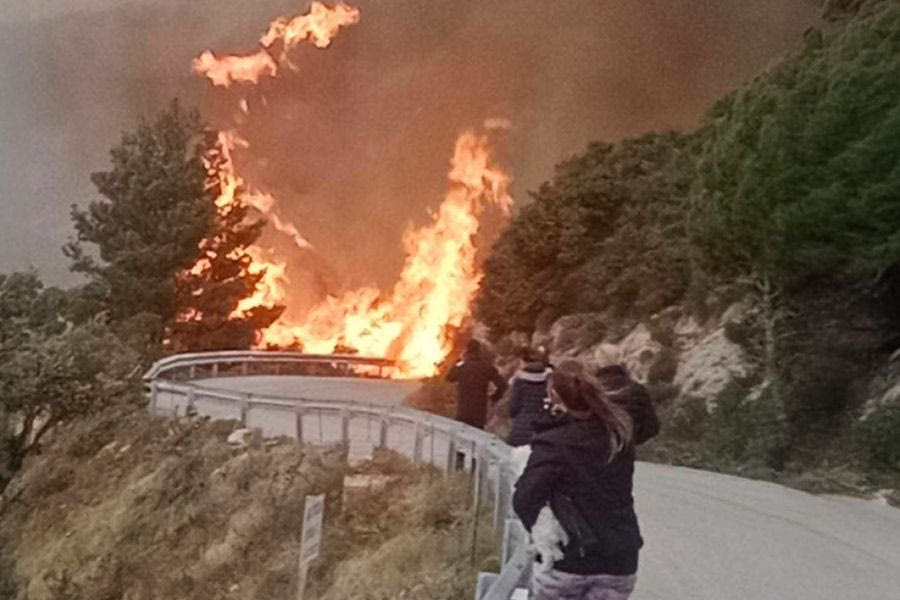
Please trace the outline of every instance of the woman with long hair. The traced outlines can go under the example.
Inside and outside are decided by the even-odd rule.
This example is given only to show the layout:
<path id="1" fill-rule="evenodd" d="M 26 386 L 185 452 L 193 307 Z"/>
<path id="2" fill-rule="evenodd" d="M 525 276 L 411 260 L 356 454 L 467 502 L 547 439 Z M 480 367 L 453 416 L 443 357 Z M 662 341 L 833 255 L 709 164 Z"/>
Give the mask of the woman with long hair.
<path id="1" fill-rule="evenodd" d="M 633 423 L 626 410 L 606 398 L 594 379 L 577 366 L 562 365 L 549 378 L 549 396 L 555 410 L 565 414 L 557 426 L 537 434 L 531 440 L 532 451 L 525 469 L 516 485 L 513 501 L 515 510 L 526 527 L 531 530 L 541 510 L 548 505 L 568 535 L 569 543 L 563 549 L 563 558 L 555 563 L 552 569 L 536 569 L 534 579 L 535 600 L 626 600 L 635 587 L 639 550 L 643 543 L 633 505 L 632 486 L 634 467 Z"/>

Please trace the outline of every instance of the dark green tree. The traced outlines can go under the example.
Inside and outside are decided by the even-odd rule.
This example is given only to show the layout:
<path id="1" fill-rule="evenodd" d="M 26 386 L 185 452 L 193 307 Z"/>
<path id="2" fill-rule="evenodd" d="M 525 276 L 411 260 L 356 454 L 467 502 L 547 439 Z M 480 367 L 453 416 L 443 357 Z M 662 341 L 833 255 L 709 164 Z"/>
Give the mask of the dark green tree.
<path id="1" fill-rule="evenodd" d="M 682 297 L 689 278 L 682 212 L 690 171 L 684 163 L 688 138 L 677 134 L 653 134 L 613 145 L 592 143 L 584 154 L 558 165 L 552 182 L 543 184 L 529 205 L 524 207 L 500 238 L 487 261 L 476 314 L 498 335 L 513 330 L 532 331 L 539 316 L 553 317 L 576 311 L 607 311 L 641 317 L 660 309 Z"/>
<path id="2" fill-rule="evenodd" d="M 84 301 L 78 289 L 70 291 L 44 287 L 34 272 L 0 275 L 0 492 L 20 468 L 25 457 L 35 449 L 53 427 L 72 418 L 92 413 L 119 399 L 136 398 L 137 356 L 118 339 L 101 320 L 85 318 Z"/>
<path id="3" fill-rule="evenodd" d="M 235 202 L 224 210 L 217 210 L 218 181 L 226 160 L 216 134 L 207 128 L 196 112 L 184 112 L 175 101 L 152 122 L 142 122 L 134 132 L 124 134 L 120 143 L 111 150 L 112 170 L 91 175 L 103 199 L 91 202 L 86 211 L 73 206 L 72 216 L 78 237 L 63 249 L 72 260 L 72 269 L 88 276 L 112 325 L 147 353 L 159 352 L 163 345 L 173 351 L 248 347 L 257 330 L 268 325 L 278 316 L 280 309 L 260 308 L 241 315 L 233 315 L 239 301 L 252 294 L 263 273 L 251 273 L 246 248 L 258 238 L 263 223 L 240 198 L 238 189 Z"/>
<path id="4" fill-rule="evenodd" d="M 793 388 L 788 410 L 794 423 L 806 427 L 818 415 L 839 415 L 846 406 L 850 381 L 867 369 L 866 347 L 874 351 L 898 334 L 898 320 L 888 318 L 900 287 L 900 71 L 900 4 L 885 1 L 865 3 L 865 10 L 832 35 L 808 35 L 803 49 L 717 104 L 701 127 L 695 184 L 690 195 L 689 231 L 699 266 L 723 279 L 747 281 L 759 291 L 761 354 L 768 382 L 782 375 Z M 837 325 L 850 319 L 860 324 L 851 329 Z M 880 308 L 870 298 L 881 294 L 886 301 Z M 859 339 L 867 328 L 871 339 Z M 815 379 L 828 385 L 812 385 Z"/>

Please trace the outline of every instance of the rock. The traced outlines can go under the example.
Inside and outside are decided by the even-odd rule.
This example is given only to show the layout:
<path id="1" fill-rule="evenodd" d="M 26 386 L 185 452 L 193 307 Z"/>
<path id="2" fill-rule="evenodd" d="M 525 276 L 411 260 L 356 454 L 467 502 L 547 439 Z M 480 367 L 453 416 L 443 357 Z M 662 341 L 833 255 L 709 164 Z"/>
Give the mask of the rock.
<path id="1" fill-rule="evenodd" d="M 227 443 L 234 446 L 246 447 L 249 446 L 252 434 L 252 430 L 248 428 L 240 428 L 232 432 L 227 439 Z"/>
<path id="2" fill-rule="evenodd" d="M 679 318 L 674 327 L 674 332 L 675 338 L 674 343 L 675 349 L 682 351 L 686 350 L 694 346 L 703 338 L 704 332 L 703 328 L 694 316 L 688 315 Z"/>
<path id="3" fill-rule="evenodd" d="M 682 397 L 689 396 L 702 399 L 710 410 L 714 408 L 717 397 L 732 380 L 749 375 L 751 369 L 744 351 L 741 347 L 727 339 L 723 328 L 718 328 L 701 340 L 695 345 L 686 349 L 682 355 L 675 376 L 674 383 L 680 387 Z"/>
<path id="4" fill-rule="evenodd" d="M 575 358 L 586 364 L 589 371 L 593 371 L 601 367 L 620 364 L 624 365 L 634 378 L 642 382 L 646 382 L 649 371 L 656 357 L 662 349 L 662 345 L 655 341 L 648 327 L 639 323 L 618 342 L 603 341 L 577 354 Z"/>
<path id="5" fill-rule="evenodd" d="M 599 313 L 579 313 L 559 318 L 550 328 L 549 338 L 544 341 L 553 356 L 573 356 L 596 344 L 604 339 L 608 330 L 603 316 Z"/>

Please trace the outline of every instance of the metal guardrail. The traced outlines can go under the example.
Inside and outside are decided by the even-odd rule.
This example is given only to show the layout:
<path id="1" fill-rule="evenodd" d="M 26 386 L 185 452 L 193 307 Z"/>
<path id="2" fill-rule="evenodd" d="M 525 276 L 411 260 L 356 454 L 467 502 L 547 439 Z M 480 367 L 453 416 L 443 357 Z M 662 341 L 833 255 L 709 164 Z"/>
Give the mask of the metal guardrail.
<path id="1" fill-rule="evenodd" d="M 348 365 L 346 372 L 337 367 L 335 374 L 362 376 L 354 367 L 391 367 L 391 361 L 350 356 L 313 356 L 287 352 L 240 351 L 175 355 L 159 361 L 143 376 L 148 386 L 150 410 L 158 414 L 178 415 L 197 414 L 239 421 L 244 427 L 260 427 L 266 435 L 290 436 L 302 443 L 324 444 L 347 443 L 352 459 L 367 456 L 376 448 L 389 448 L 407 456 L 416 464 L 427 463 L 447 471 L 461 467 L 471 473 L 473 507 L 489 501 L 492 505 L 494 532 L 502 534 L 501 573 L 481 598 L 492 600 L 507 600 L 530 570 L 531 558 L 527 536 L 511 508 L 511 498 L 516 477 L 510 467 L 510 447 L 494 435 L 441 416 L 410 408 L 345 400 L 321 400 L 292 396 L 248 393 L 197 385 L 188 381 L 172 381 L 166 376 L 216 376 L 222 372 L 221 365 L 238 365 L 239 374 L 248 374 L 248 364 L 273 366 L 286 363 L 321 365 Z"/>
<path id="2" fill-rule="evenodd" d="M 338 376 L 359 376 L 384 377 L 387 371 L 395 367 L 395 362 L 389 359 L 366 357 L 355 355 L 319 355 L 288 351 L 274 351 L 237 350 L 227 351 L 177 354 L 162 359 L 153 364 L 143 377 L 148 382 L 164 375 L 170 376 L 177 372 L 187 371 L 186 379 L 194 379 L 205 369 L 208 376 L 212 378 L 232 374 L 224 368 L 237 365 L 239 369 L 238 375 L 247 375 L 252 364 L 274 367 L 273 374 L 281 374 L 279 367 L 286 365 L 304 366 L 313 368 L 320 367 L 323 372 L 318 374 L 330 374 Z"/>

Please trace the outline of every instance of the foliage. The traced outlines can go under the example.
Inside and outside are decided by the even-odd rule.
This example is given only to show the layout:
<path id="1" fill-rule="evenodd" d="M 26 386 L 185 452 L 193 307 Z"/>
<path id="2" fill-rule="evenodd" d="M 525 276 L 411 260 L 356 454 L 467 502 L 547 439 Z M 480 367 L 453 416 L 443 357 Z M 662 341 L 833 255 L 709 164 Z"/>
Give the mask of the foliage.
<path id="1" fill-rule="evenodd" d="M 716 104 L 700 130 L 701 146 L 696 158 L 697 175 L 691 194 L 690 234 L 707 269 L 728 276 L 751 274 L 771 276 L 778 285 L 796 286 L 818 279 L 865 278 L 896 265 L 900 259 L 900 148 L 900 55 L 900 6 L 885 1 L 869 16 L 852 21 L 833 39 L 812 38 L 802 51 Z"/>
<path id="2" fill-rule="evenodd" d="M 0 546 L 9 562 L 9 579 L 19 587 L 19 597 L 52 600 L 90 600 L 115 598 L 205 600 L 289 598 L 295 593 L 304 496 L 325 493 L 327 511 L 340 506 L 347 451 L 342 448 L 314 449 L 283 438 L 237 450 L 225 440 L 236 425 L 232 421 L 178 420 L 154 417 L 144 410 L 117 408 L 59 429 L 45 445 L 41 453 L 31 457 L 12 485 L 19 497 L 0 511 Z"/>
<path id="3" fill-rule="evenodd" d="M 407 462 L 406 480 L 390 486 L 391 491 L 384 490 L 358 498 L 346 509 L 347 518 L 370 529 L 377 523 L 382 530 L 379 536 L 368 535 L 368 543 L 349 549 L 342 557 L 333 556 L 313 572 L 314 577 L 327 577 L 316 586 L 323 591 L 316 597 L 326 599 L 391 600 L 395 598 L 442 598 L 447 600 L 472 596 L 478 571 L 482 569 L 495 570 L 495 538 L 491 531 L 490 510 L 482 510 L 477 521 L 471 510 L 470 481 L 465 473 L 453 474 L 448 478 L 427 468 L 418 470 Z M 344 525 L 340 524 L 330 534 L 332 544 L 335 536 L 361 538 L 354 530 L 342 531 Z M 368 512 L 374 509 L 377 513 L 360 519 L 356 511 Z M 381 510 L 381 504 L 387 494 L 389 507 Z M 473 547 L 472 533 L 478 527 L 478 536 Z M 385 520 L 383 512 L 389 512 L 389 518 Z"/>
<path id="4" fill-rule="evenodd" d="M 859 423 L 857 428 L 863 447 L 871 461 L 877 466 L 900 470 L 900 404 L 895 403 L 882 406 L 875 410 Z"/>
<path id="5" fill-rule="evenodd" d="M 542 185 L 530 204 L 524 207 L 498 241 L 486 263 L 477 313 L 496 336 L 514 330 L 533 331 L 536 319 L 550 309 L 557 316 L 571 312 L 600 311 L 633 312 L 640 316 L 649 314 L 678 300 L 687 286 L 687 255 L 680 212 L 687 185 L 683 160 L 689 139 L 673 133 L 649 135 L 613 145 L 593 143 L 584 154 L 558 165 L 553 182 Z"/>
<path id="6" fill-rule="evenodd" d="M 104 199 L 92 202 L 85 211 L 73 205 L 72 216 L 78 238 L 63 248 L 72 261 L 72 270 L 88 275 L 113 325 L 128 330 L 151 328 L 147 339 L 137 345 L 157 347 L 167 338 L 173 351 L 247 347 L 253 341 L 254 331 L 273 322 L 281 309 L 259 309 L 243 317 L 232 317 L 239 300 L 252 294 L 263 273 L 249 273 L 246 248 L 258 238 L 263 222 L 253 218 L 249 207 L 238 200 L 224 215 L 215 207 L 220 172 L 224 167 L 223 149 L 214 132 L 206 128 L 196 113 L 186 113 L 175 102 L 152 122 L 142 122 L 135 131 L 124 134 L 120 143 L 111 150 L 112 170 L 93 174 L 91 178 Z M 190 270 L 202 257 L 201 268 Z M 96 246 L 96 256 L 89 249 L 88 245 Z"/>
<path id="7" fill-rule="evenodd" d="M 5 346 L 0 353 L 0 414 L 4 422 L 0 432 L 0 489 L 4 488 L 14 474 L 20 469 L 25 458 L 39 447 L 47 434 L 55 427 L 76 418 L 93 414 L 115 403 L 136 398 L 137 356 L 122 344 L 106 325 L 98 320 L 75 326 L 69 324 L 60 332 L 23 331 L 19 333 L 15 346 Z"/>

